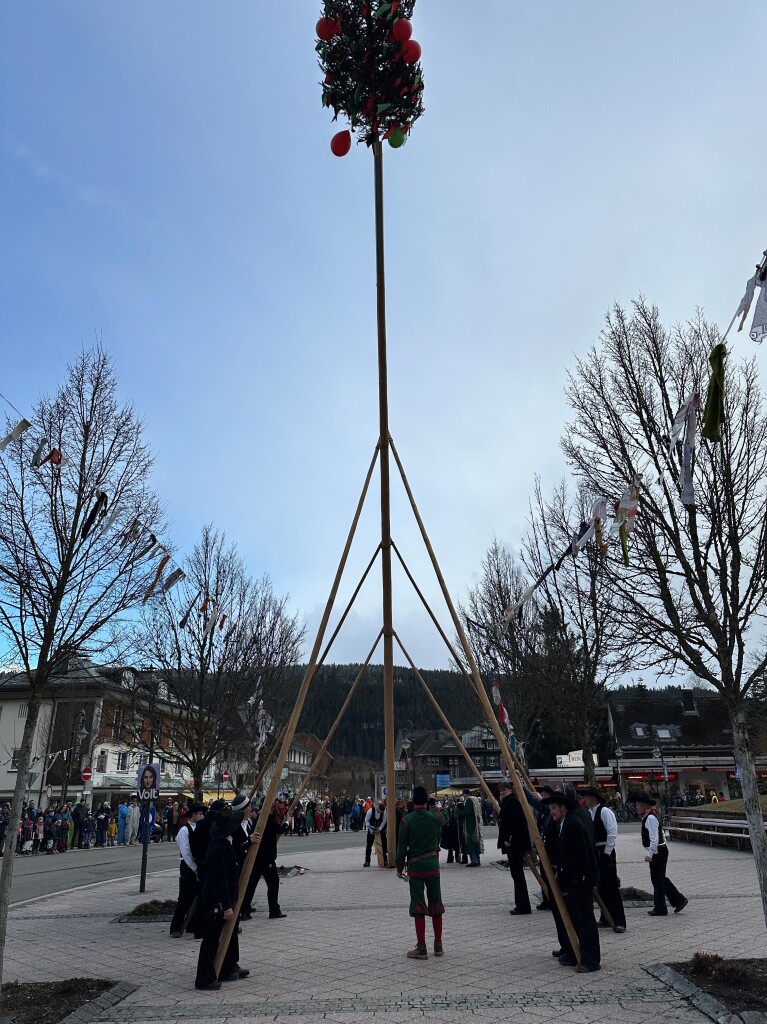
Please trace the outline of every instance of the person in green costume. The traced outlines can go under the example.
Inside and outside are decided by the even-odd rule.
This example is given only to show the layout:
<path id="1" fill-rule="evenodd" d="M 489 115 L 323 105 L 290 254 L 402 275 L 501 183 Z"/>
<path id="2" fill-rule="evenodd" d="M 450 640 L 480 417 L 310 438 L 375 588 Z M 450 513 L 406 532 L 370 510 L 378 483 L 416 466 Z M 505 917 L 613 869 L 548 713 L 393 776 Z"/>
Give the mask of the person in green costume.
<path id="1" fill-rule="evenodd" d="M 398 877 L 403 878 L 404 867 L 407 863 L 410 892 L 410 916 L 414 918 L 417 942 L 415 948 L 407 952 L 408 959 L 428 960 L 425 932 L 425 919 L 427 915 L 431 917 L 434 931 L 434 956 L 443 957 L 442 934 L 442 917 L 444 910 L 441 895 L 439 861 L 440 838 L 443 822 L 441 811 L 428 809 L 428 795 L 424 787 L 416 786 L 413 792 L 413 811 L 404 816 L 400 825 L 397 848 L 396 868 Z"/>
<path id="2" fill-rule="evenodd" d="M 484 845 L 482 835 L 482 824 L 481 807 L 479 799 L 470 795 L 470 790 L 466 789 L 463 792 L 463 804 L 458 811 L 463 824 L 465 839 L 465 847 L 469 860 L 468 866 L 480 866 L 480 856 L 484 851 Z"/>

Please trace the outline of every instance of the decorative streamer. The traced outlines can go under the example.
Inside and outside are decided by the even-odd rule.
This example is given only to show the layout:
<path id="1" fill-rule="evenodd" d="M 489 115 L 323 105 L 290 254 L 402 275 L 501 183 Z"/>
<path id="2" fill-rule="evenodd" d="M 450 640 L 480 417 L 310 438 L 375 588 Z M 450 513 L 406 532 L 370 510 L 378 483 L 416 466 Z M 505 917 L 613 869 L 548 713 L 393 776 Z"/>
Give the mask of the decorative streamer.
<path id="1" fill-rule="evenodd" d="M 140 535 L 142 528 L 139 520 L 136 518 L 129 527 L 125 530 L 121 536 L 121 549 L 125 547 L 136 540 Z"/>
<path id="2" fill-rule="evenodd" d="M 168 593 L 171 589 L 184 579 L 187 577 L 185 573 L 181 568 L 177 568 L 172 572 L 171 572 L 163 584 L 162 591 L 164 594 Z"/>
<path id="3" fill-rule="evenodd" d="M 203 631 L 203 639 L 207 638 L 212 633 L 218 619 L 218 608 L 214 606 L 207 623 Z"/>
<path id="4" fill-rule="evenodd" d="M 42 437 L 32 457 L 30 464 L 31 468 L 38 468 L 41 463 L 42 454 L 47 444 L 47 439 Z"/>
<path id="5" fill-rule="evenodd" d="M 200 615 L 204 615 L 208 606 L 210 601 L 210 597 L 206 596 L 202 606 L 200 610 Z"/>
<path id="6" fill-rule="evenodd" d="M 750 337 L 753 342 L 760 344 L 767 338 L 767 274 L 763 274 L 760 278 L 758 282 L 760 286 L 760 293 L 755 307 L 751 330 L 750 331 Z"/>
<path id="7" fill-rule="evenodd" d="M 622 552 L 624 564 L 627 568 L 630 564 L 628 549 L 627 538 L 628 531 L 627 528 L 627 522 L 624 520 L 620 525 L 618 530 Z"/>
<path id="8" fill-rule="evenodd" d="M 33 425 L 23 417 L 14 427 L 11 432 L 0 441 L 0 452 L 4 452 L 10 443 L 19 439 L 24 432 Z"/>
<path id="9" fill-rule="evenodd" d="M 110 515 L 104 520 L 101 529 L 101 533 L 103 534 L 107 533 L 114 524 L 119 514 L 119 507 L 114 507 Z"/>
<path id="10" fill-rule="evenodd" d="M 152 533 L 150 533 L 148 542 L 140 552 L 135 556 L 134 561 L 138 562 L 153 551 L 158 544 L 156 536 Z M 139 533 L 144 529 L 141 527 Z"/>
<path id="11" fill-rule="evenodd" d="M 709 359 L 711 370 L 703 416 L 703 420 L 701 432 L 702 437 L 713 442 L 721 442 L 721 427 L 725 418 L 724 394 L 725 384 L 725 360 L 727 353 L 726 344 L 720 343 L 713 348 L 710 354 Z"/>
<path id="12" fill-rule="evenodd" d="M 179 623 L 179 628 L 186 629 L 190 615 L 203 592 L 200 589 L 190 603 L 187 609 Z"/>
<path id="13" fill-rule="evenodd" d="M 150 599 L 162 575 L 167 564 L 170 560 L 170 554 L 166 554 L 161 559 L 157 567 L 154 578 L 145 595 L 143 601 L 144 605 Z"/>
<path id="14" fill-rule="evenodd" d="M 675 447 L 688 423 L 691 411 L 695 408 L 696 410 L 700 405 L 700 397 L 698 393 L 695 393 L 682 405 L 676 415 L 671 431 L 669 439 L 669 459 L 673 459 L 674 451 Z"/>
<path id="15" fill-rule="evenodd" d="M 68 465 L 69 461 L 62 453 L 58 447 L 53 447 L 47 456 L 39 461 L 38 468 L 43 465 L 49 462 L 55 467 L 60 467 Z"/>
<path id="16" fill-rule="evenodd" d="M 695 452 L 697 436 L 697 413 L 700 406 L 700 397 L 696 394 L 689 409 L 686 421 L 680 493 L 682 504 L 687 507 L 694 506 L 695 501 L 693 473 Z"/>
<path id="17" fill-rule="evenodd" d="M 225 623 L 228 617 L 228 615 L 224 614 L 221 619 L 219 623 L 218 628 L 219 630 L 223 629 Z"/>
<path id="18" fill-rule="evenodd" d="M 98 517 L 103 518 L 106 514 L 108 503 L 108 495 L 102 490 L 95 488 L 96 499 L 88 515 L 81 528 L 81 540 L 85 541 L 89 535 Z"/>

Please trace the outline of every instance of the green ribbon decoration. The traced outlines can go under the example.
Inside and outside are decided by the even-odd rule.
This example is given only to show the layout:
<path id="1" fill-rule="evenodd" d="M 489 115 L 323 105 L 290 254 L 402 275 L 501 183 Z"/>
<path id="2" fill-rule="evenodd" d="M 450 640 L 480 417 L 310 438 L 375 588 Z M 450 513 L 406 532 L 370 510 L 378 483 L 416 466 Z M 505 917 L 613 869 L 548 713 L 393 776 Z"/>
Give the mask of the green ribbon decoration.
<path id="1" fill-rule="evenodd" d="M 725 381 L 725 360 L 727 352 L 725 343 L 720 343 L 713 348 L 709 357 L 711 372 L 704 410 L 701 434 L 705 438 L 713 442 L 721 442 L 721 426 L 725 419 L 724 395 Z"/>

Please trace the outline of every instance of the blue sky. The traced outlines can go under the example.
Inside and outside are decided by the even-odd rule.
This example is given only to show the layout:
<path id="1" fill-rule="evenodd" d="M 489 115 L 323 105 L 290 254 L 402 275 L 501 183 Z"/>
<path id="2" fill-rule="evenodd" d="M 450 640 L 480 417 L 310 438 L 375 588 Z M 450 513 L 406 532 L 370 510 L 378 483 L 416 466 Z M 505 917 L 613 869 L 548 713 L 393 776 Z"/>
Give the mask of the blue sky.
<path id="1" fill-rule="evenodd" d="M 1 167 L 0 212 L 0 388 L 23 411 L 60 380 L 67 360 L 98 334 L 115 358 L 124 394 L 142 411 L 157 459 L 155 482 L 169 509 L 176 544 L 190 547 L 204 522 L 213 521 L 236 541 L 254 573 L 268 572 L 311 625 L 317 624 L 376 438 L 377 396 L 371 154 L 359 146 L 340 161 L 327 148 L 335 128 L 321 105 L 313 33 L 320 6 L 313 2 L 37 0 L 3 6 L 0 16 Z M 763 197 L 767 153 L 761 101 L 767 10 L 764 0 L 609 3 L 419 0 L 413 24 L 423 50 L 426 113 L 402 151 L 385 151 L 391 428 L 454 597 L 463 596 L 494 533 L 514 547 L 524 532 L 534 473 L 550 488 L 565 471 L 557 443 L 568 415 L 561 392 L 567 368 L 598 334 L 606 307 L 644 293 L 674 322 L 699 307 L 726 327 L 767 238 Z M 446 663 L 446 655 L 405 582 L 395 576 L 395 622 L 416 660 L 429 667 Z M 337 661 L 363 660 L 381 621 L 377 578 L 370 580 L 334 652 Z M 394 493 L 393 534 L 436 607 L 437 592 L 401 494 Z M 339 602 L 343 607 L 377 542 L 378 496 L 373 490 Z"/>

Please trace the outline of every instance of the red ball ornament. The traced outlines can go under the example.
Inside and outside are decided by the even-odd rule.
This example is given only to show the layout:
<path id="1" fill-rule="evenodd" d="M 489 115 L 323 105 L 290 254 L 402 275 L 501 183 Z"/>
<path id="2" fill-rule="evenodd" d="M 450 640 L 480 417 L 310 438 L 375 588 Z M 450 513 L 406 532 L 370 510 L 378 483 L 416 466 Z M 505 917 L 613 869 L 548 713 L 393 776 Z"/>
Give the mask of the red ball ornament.
<path id="1" fill-rule="evenodd" d="M 318 38 L 323 41 L 328 42 L 340 33 L 340 23 L 336 20 L 323 17 L 317 22 L 316 31 Z"/>
<path id="2" fill-rule="evenodd" d="M 414 64 L 420 59 L 422 52 L 420 44 L 416 40 L 410 39 L 402 45 L 402 56 L 406 64 Z"/>
<path id="3" fill-rule="evenodd" d="M 338 157 L 343 157 L 349 153 L 351 146 L 351 135 L 350 131 L 346 130 L 338 133 L 331 139 L 330 147 L 333 154 Z"/>
<path id="4" fill-rule="evenodd" d="M 392 34 L 394 38 L 398 43 L 403 44 L 411 38 L 413 30 L 412 23 L 407 19 L 402 18 L 397 20 L 393 25 Z"/>
<path id="5" fill-rule="evenodd" d="M 333 76 L 331 72 L 327 72 L 324 81 L 326 85 L 328 85 L 332 84 L 333 80 Z"/>

